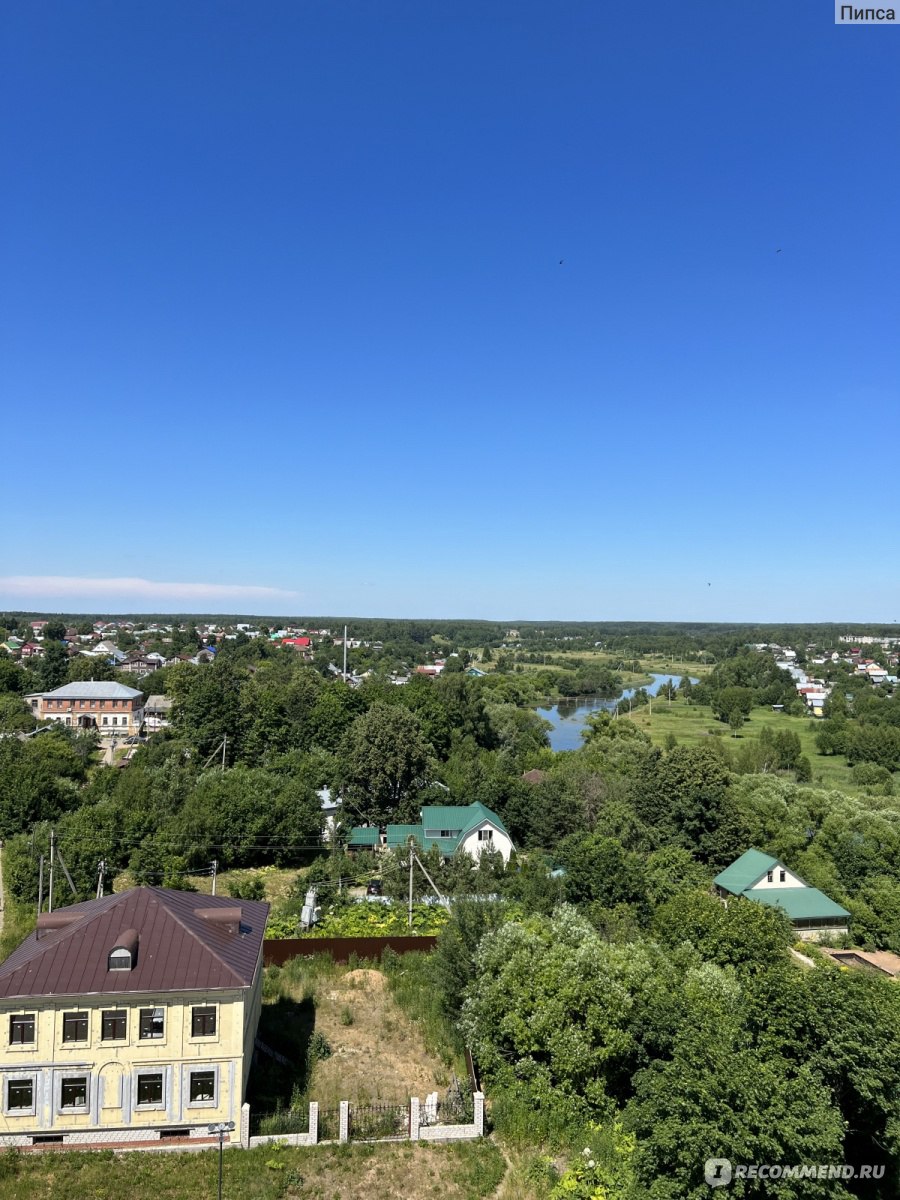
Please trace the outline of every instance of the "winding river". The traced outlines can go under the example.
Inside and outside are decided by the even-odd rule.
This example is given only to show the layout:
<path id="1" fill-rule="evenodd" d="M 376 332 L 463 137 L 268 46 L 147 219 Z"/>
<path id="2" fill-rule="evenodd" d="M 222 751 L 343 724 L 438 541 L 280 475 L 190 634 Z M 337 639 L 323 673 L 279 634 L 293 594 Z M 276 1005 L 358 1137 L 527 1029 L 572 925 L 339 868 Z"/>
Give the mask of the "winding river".
<path id="1" fill-rule="evenodd" d="M 612 711 L 621 700 L 626 700 L 635 694 L 637 688 L 627 688 L 614 698 L 589 697 L 562 701 L 550 707 L 538 707 L 536 712 L 553 726 L 548 735 L 551 750 L 557 751 L 578 749 L 582 744 L 581 733 L 588 715 L 599 710 Z M 654 697 L 669 679 L 678 687 L 682 679 L 681 675 L 651 673 L 652 683 L 645 686 L 647 692 Z M 692 683 L 699 682 L 691 676 Z"/>

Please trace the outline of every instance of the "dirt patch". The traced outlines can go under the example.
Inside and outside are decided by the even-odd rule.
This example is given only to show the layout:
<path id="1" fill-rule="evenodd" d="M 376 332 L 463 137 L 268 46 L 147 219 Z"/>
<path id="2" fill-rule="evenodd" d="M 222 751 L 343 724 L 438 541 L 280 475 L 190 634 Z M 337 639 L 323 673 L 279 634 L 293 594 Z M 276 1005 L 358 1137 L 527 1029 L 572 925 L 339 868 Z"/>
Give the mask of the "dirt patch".
<path id="1" fill-rule="evenodd" d="M 421 1034 L 393 1000 L 384 975 L 375 969 L 355 969 L 329 981 L 333 986 L 321 990 L 316 998 L 315 1029 L 326 1037 L 332 1049 L 332 1056 L 315 1064 L 308 1090 L 310 1098 L 318 1100 L 323 1107 L 334 1107 L 341 1099 L 362 1104 L 405 1103 L 410 1096 L 424 1097 L 434 1090 L 441 1092 L 450 1084 L 447 1069 L 427 1051 Z"/>
<path id="2" fill-rule="evenodd" d="M 364 969 L 360 968 L 348 972 L 343 979 L 344 984 L 352 988 L 360 988 L 379 992 L 384 991 L 387 986 L 387 981 L 382 972 L 374 969 Z"/>

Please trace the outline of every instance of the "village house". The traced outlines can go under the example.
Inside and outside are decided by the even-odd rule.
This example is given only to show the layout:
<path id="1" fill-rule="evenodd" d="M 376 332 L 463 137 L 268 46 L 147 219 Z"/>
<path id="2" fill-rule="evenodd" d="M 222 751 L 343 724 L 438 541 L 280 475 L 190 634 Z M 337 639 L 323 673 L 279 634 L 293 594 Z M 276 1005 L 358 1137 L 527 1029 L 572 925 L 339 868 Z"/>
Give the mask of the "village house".
<path id="1" fill-rule="evenodd" d="M 150 695 L 144 706 L 144 728 L 146 733 L 153 733 L 169 726 L 173 701 L 170 697 L 163 695 Z"/>
<path id="2" fill-rule="evenodd" d="M 848 935 L 850 913 L 817 889 L 810 886 L 796 873 L 772 856 L 750 848 L 713 880 L 717 895 L 727 903 L 732 897 L 743 897 L 753 901 L 782 909 L 790 919 L 800 940 L 816 940 Z"/>
<path id="3" fill-rule="evenodd" d="M 156 887 L 140 887 L 39 915 L 37 928 L 0 967 L 0 1146 L 153 1142 L 168 1137 L 206 1137 L 210 1122 L 235 1121 L 237 1139 L 261 1004 L 263 938 L 269 906 L 265 903 L 187 893 Z"/>
<path id="4" fill-rule="evenodd" d="M 394 849 L 405 846 L 411 837 L 423 852 L 436 846 L 443 857 L 449 858 L 458 853 L 466 853 L 476 861 L 484 851 L 496 851 L 507 863 L 514 848 L 509 834 L 500 818 L 482 804 L 477 802 L 467 806 L 430 806 L 422 808 L 420 823 L 413 825 L 390 824 L 381 829 L 376 826 L 358 826 L 351 829 L 348 849 Z"/>
<path id="5" fill-rule="evenodd" d="M 51 691 L 26 695 L 25 700 L 36 719 L 55 721 L 70 727 L 84 729 L 95 729 L 103 735 L 121 737 L 139 734 L 143 721 L 143 694 L 139 690 L 114 682 L 92 680 L 66 684 Z"/>

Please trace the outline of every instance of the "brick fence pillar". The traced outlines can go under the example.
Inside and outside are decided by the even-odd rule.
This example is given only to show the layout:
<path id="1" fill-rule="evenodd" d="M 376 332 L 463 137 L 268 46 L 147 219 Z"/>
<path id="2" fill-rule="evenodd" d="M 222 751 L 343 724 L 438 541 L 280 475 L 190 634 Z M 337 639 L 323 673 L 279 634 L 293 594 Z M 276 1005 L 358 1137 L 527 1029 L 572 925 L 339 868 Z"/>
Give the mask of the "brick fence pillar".
<path id="1" fill-rule="evenodd" d="M 345 1101 L 341 1101 L 339 1107 L 339 1142 L 345 1143 L 349 1141 L 349 1102 Z"/>
<path id="2" fill-rule="evenodd" d="M 484 1093 L 479 1091 L 474 1093 L 474 1120 L 476 1135 L 480 1137 L 484 1135 Z"/>
<path id="3" fill-rule="evenodd" d="M 310 1102 L 309 1107 L 309 1111 L 308 1128 L 310 1144 L 315 1145 L 318 1141 L 318 1102 Z"/>
<path id="4" fill-rule="evenodd" d="M 409 1139 L 413 1141 L 420 1141 L 420 1100 L 417 1096 L 410 1099 Z"/>
<path id="5" fill-rule="evenodd" d="M 250 1104 L 244 1103 L 241 1108 L 240 1119 L 240 1140 L 241 1146 L 245 1149 L 249 1149 L 250 1129 Z"/>

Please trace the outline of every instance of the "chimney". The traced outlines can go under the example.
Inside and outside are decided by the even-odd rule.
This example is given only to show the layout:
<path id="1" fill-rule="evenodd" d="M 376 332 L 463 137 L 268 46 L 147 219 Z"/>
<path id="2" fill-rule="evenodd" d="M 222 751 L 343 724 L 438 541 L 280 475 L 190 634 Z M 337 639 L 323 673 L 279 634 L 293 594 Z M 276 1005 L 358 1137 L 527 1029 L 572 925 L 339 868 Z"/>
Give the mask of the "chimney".
<path id="1" fill-rule="evenodd" d="M 38 914 L 37 920 L 36 937 L 40 937 L 41 933 L 65 928 L 81 919 L 83 914 L 68 911 L 62 909 L 55 912 Z"/>
<path id="2" fill-rule="evenodd" d="M 195 914 L 208 922 L 214 928 L 231 937 L 236 936 L 240 931 L 240 926 L 242 911 L 239 906 L 216 907 L 197 909 Z"/>

